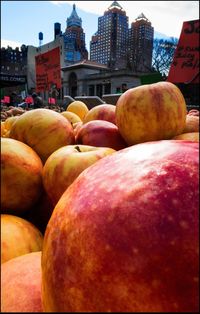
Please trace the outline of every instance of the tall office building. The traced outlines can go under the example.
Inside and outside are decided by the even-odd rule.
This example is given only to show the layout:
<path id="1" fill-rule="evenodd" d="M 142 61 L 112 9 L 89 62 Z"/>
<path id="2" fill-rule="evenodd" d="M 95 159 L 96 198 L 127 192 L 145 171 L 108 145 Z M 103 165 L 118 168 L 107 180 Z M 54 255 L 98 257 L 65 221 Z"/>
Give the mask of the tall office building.
<path id="1" fill-rule="evenodd" d="M 75 62 L 77 62 L 84 59 L 88 60 L 88 52 L 86 48 L 85 39 L 85 33 L 83 32 L 82 23 L 82 19 L 77 15 L 75 4 L 73 4 L 73 9 L 71 14 L 69 18 L 68 17 L 66 22 L 67 26 L 66 29 L 63 35 L 64 41 L 65 59 L 65 63 L 67 64 L 71 64 Z"/>
<path id="2" fill-rule="evenodd" d="M 152 59 L 153 43 L 154 33 L 154 29 L 151 25 L 151 22 L 147 19 L 143 13 L 142 13 L 136 18 L 135 22 L 131 23 L 131 27 L 129 31 L 129 44 L 130 60 L 134 71 L 142 71 L 146 72 L 151 70 Z"/>
<path id="3" fill-rule="evenodd" d="M 104 15 L 98 18 L 98 29 L 96 33 L 92 37 L 90 44 L 90 60 L 105 64 L 112 68 L 119 68 L 124 66 L 126 62 L 127 46 L 128 24 L 128 18 L 126 15 L 126 13 L 116 0 L 108 8 L 104 13 Z"/>

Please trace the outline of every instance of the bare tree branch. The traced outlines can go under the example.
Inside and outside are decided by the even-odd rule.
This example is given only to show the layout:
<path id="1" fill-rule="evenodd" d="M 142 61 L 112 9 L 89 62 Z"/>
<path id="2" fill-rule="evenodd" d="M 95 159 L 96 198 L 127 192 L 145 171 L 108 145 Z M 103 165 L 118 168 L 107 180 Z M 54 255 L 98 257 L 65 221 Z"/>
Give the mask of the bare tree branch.
<path id="1" fill-rule="evenodd" d="M 176 38 L 172 37 L 168 40 L 160 39 L 154 39 L 153 51 L 152 62 L 152 66 L 153 70 L 155 70 L 159 72 L 163 75 L 167 76 L 171 65 L 171 62 L 172 64 L 174 54 L 178 41 Z"/>

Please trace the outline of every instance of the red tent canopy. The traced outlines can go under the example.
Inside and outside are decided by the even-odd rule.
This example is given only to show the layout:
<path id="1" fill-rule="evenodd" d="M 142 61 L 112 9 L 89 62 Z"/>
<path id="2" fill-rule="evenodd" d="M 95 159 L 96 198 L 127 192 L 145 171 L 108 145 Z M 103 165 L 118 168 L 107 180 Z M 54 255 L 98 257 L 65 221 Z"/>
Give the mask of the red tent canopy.
<path id="1" fill-rule="evenodd" d="M 200 52 L 199 43 L 200 20 L 194 20 L 190 21 L 187 21 L 183 23 L 181 34 L 178 43 L 170 69 L 167 81 L 174 83 L 183 83 L 187 84 L 192 83 L 199 83 L 199 50 Z"/>

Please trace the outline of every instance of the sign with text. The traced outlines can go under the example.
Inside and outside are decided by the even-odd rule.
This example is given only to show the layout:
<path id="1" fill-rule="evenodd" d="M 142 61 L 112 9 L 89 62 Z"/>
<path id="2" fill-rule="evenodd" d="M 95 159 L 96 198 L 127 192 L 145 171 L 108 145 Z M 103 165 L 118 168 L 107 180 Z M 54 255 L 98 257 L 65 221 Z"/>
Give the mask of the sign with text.
<path id="1" fill-rule="evenodd" d="M 200 20 L 193 20 L 189 21 L 183 23 L 181 34 L 174 55 L 173 61 L 171 65 L 167 81 L 174 83 L 199 83 L 199 55 L 200 49 L 199 44 Z"/>
<path id="2" fill-rule="evenodd" d="M 36 71 L 36 91 L 38 92 L 51 90 L 52 86 L 56 86 L 57 89 L 61 88 L 61 80 L 60 59 L 60 51 L 59 47 L 56 48 L 51 50 L 45 53 L 39 55 L 35 57 Z"/>

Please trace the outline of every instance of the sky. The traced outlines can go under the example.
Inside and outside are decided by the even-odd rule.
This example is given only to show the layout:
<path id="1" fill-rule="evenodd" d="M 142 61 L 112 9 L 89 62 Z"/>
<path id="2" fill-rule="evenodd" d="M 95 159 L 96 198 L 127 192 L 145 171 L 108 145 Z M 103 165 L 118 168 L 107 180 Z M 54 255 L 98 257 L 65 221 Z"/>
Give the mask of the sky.
<path id="1" fill-rule="evenodd" d="M 113 1 L 29 1 L 11 1 L 5 0 L 1 2 L 1 47 L 6 47 L 8 45 L 14 48 L 19 47 L 23 44 L 28 45 L 39 46 L 38 32 L 43 32 L 43 45 L 54 39 L 54 23 L 59 21 L 63 33 L 66 27 L 66 21 L 72 11 L 72 7 L 75 2 L 77 13 L 82 20 L 82 26 L 85 33 L 86 42 L 86 46 L 89 52 L 89 44 L 91 37 L 98 29 L 98 17 L 103 15 L 105 10 L 111 5 Z M 181 31 L 183 22 L 186 21 L 199 19 L 199 1 L 117 1 L 126 12 L 129 19 L 129 26 L 142 12 L 150 21 L 155 31 L 163 34 L 168 37 L 174 37 L 179 38 Z"/>

